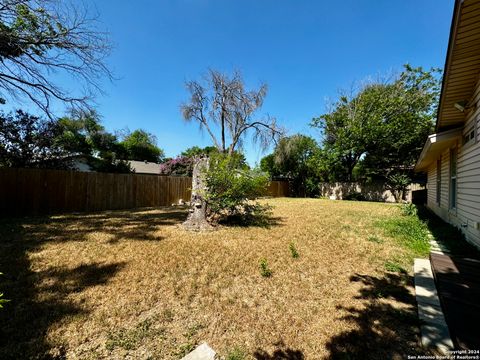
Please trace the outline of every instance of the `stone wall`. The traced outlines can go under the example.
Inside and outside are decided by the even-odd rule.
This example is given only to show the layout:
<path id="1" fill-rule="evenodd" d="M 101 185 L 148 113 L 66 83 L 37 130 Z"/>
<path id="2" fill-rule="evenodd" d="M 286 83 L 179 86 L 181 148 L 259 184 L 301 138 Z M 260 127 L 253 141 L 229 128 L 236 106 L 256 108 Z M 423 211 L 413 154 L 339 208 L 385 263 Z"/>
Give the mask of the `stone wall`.
<path id="1" fill-rule="evenodd" d="M 319 184 L 320 190 L 320 196 L 335 200 L 342 200 L 349 195 L 358 193 L 362 194 L 366 201 L 389 202 L 395 202 L 395 199 L 391 191 L 385 188 L 385 184 L 381 182 L 367 183 L 343 183 L 337 182 L 339 183 L 323 183 Z M 411 202 L 412 198 L 412 191 L 423 189 L 425 186 L 418 184 L 411 184 L 408 188 L 405 198 L 406 201 Z"/>

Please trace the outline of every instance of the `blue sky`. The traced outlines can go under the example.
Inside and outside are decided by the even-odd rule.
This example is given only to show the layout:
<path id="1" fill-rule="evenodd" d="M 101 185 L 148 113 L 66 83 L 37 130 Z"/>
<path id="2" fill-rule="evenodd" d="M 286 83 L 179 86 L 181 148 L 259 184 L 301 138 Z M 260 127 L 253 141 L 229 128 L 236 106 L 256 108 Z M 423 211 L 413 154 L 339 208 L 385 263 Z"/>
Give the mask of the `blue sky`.
<path id="1" fill-rule="evenodd" d="M 339 90 L 367 77 L 400 70 L 403 63 L 426 67 L 443 67 L 454 0 L 353 0 L 335 1 L 265 0 L 140 0 L 134 1 L 104 0 L 95 2 L 91 0 L 99 14 L 102 25 L 109 31 L 115 47 L 108 61 L 118 80 L 113 83 L 105 82 L 104 87 L 107 95 L 97 99 L 98 108 L 107 129 L 142 128 L 157 135 L 159 146 L 165 150 L 167 156 L 175 156 L 191 145 L 211 145 L 207 135 L 200 136 L 196 125 L 184 123 L 179 110 L 179 104 L 188 99 L 184 86 L 185 80 L 199 78 L 209 67 L 225 71 L 240 70 L 249 86 L 257 86 L 262 81 L 268 84 L 269 92 L 261 112 L 275 116 L 292 134 L 298 132 L 311 134 L 318 138 L 318 134 L 308 126 L 310 120 L 324 112 L 327 99 L 336 97 Z M 246 151 L 247 158 L 252 165 L 263 156 L 257 149 L 247 144 Z"/>

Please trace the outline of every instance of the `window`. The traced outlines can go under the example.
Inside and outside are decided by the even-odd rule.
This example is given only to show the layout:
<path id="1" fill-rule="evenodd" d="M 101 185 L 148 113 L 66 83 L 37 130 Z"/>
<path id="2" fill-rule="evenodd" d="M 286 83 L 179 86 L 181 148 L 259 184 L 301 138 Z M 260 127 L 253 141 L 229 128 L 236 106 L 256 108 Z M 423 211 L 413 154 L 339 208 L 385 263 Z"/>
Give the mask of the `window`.
<path id="1" fill-rule="evenodd" d="M 439 206 L 441 202 L 441 158 L 437 160 L 436 174 L 436 201 Z"/>
<path id="2" fill-rule="evenodd" d="M 455 149 L 451 149 L 450 152 L 450 208 L 452 209 L 456 209 L 457 197 L 457 150 Z"/>
<path id="3" fill-rule="evenodd" d="M 475 142 L 475 131 L 474 126 L 471 126 L 463 136 L 463 142 L 462 140 L 463 145 L 465 145 L 470 144 Z"/>

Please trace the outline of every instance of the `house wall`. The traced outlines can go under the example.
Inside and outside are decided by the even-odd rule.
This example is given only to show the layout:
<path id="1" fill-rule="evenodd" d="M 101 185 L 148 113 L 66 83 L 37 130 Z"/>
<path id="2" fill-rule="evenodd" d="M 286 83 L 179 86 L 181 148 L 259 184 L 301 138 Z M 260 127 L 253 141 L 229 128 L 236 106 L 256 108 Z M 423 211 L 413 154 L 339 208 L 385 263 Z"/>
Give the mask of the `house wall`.
<path id="1" fill-rule="evenodd" d="M 476 126 L 475 140 L 469 144 L 463 145 L 461 138 L 454 147 L 458 148 L 457 163 L 457 204 L 456 209 L 450 209 L 450 149 L 446 149 L 441 156 L 441 197 L 440 204 L 437 203 L 436 195 L 437 181 L 437 163 L 433 162 L 428 170 L 427 199 L 427 206 L 431 209 L 439 216 L 446 221 L 460 228 L 465 235 L 468 241 L 480 247 L 480 102 L 480 83 L 477 83 L 473 101 L 470 102 L 478 105 L 467 114 L 467 121 L 465 124 L 463 134 L 470 130 L 472 125 Z"/>

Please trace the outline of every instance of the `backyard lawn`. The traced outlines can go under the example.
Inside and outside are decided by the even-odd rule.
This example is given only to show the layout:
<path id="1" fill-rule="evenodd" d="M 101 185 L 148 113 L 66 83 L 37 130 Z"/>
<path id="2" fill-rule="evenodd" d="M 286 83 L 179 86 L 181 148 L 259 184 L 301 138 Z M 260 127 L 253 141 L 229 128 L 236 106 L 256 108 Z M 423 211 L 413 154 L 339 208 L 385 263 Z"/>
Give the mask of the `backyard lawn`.
<path id="1" fill-rule="evenodd" d="M 401 359 L 406 354 L 418 354 L 418 326 L 412 276 L 413 257 L 428 255 L 427 229 L 416 217 L 403 215 L 399 206 L 379 203 L 282 198 L 268 200 L 274 207 L 268 226 L 244 227 L 223 227 L 218 231 L 206 233 L 188 233 L 177 227 L 185 219 L 187 209 L 175 208 L 107 212 L 0 221 L 0 290 L 9 301 L 0 312 L 0 359 L 46 358 L 101 359 L 178 359 L 204 340 L 226 359 L 307 359 L 338 358 Z M 263 258 L 265 267 L 262 272 L 260 263 Z"/>

